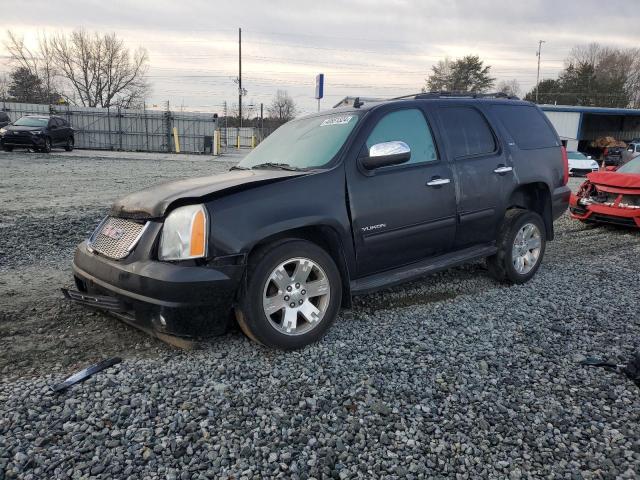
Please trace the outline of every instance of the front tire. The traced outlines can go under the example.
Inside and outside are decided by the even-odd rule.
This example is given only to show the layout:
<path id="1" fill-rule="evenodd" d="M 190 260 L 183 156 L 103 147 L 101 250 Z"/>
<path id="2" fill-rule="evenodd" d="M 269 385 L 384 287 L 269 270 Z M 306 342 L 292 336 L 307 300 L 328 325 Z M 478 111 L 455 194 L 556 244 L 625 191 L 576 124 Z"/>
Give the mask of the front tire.
<path id="1" fill-rule="evenodd" d="M 267 346 L 288 350 L 300 348 L 316 341 L 321 338 L 333 322 L 340 308 L 342 291 L 341 277 L 333 259 L 321 248 L 312 242 L 292 239 L 262 248 L 250 257 L 247 275 L 246 287 L 241 296 L 237 313 L 238 323 L 245 334 L 250 338 Z"/>
<path id="2" fill-rule="evenodd" d="M 65 151 L 69 152 L 73 150 L 74 146 L 74 139 L 73 137 L 69 137 L 64 147 Z"/>
<path id="3" fill-rule="evenodd" d="M 44 145 L 42 148 L 42 152 L 46 153 L 50 153 L 52 148 L 51 138 L 47 137 L 46 136 Z"/>
<path id="4" fill-rule="evenodd" d="M 4 146 L 2 147 L 5 152 L 11 152 L 13 151 L 13 147 L 11 146 Z"/>
<path id="5" fill-rule="evenodd" d="M 543 258 L 546 246 L 545 226 L 541 216 L 532 211 L 520 209 L 512 209 L 507 212 L 498 234 L 497 243 L 498 252 L 486 260 L 491 275 L 497 280 L 505 283 L 518 284 L 525 283 L 533 277 L 539 268 Z"/>

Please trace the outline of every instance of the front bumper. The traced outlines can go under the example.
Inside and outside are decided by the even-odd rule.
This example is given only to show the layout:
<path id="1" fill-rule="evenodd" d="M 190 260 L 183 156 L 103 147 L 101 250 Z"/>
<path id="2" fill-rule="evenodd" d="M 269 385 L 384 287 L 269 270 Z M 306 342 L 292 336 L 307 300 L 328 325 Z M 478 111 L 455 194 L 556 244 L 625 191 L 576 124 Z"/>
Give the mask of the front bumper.
<path id="1" fill-rule="evenodd" d="M 585 176 L 590 173 L 597 172 L 599 171 L 599 167 L 595 168 L 570 168 L 569 171 L 570 176 Z"/>
<path id="2" fill-rule="evenodd" d="M 26 135 L 12 135 L 6 134 L 0 138 L 0 144 L 3 146 L 17 147 L 30 148 L 38 148 L 44 146 L 44 137 L 40 135 L 34 135 L 30 134 Z"/>
<path id="3" fill-rule="evenodd" d="M 126 261 L 115 261 L 88 250 L 86 241 L 77 247 L 73 263 L 73 272 L 78 292 L 68 291 L 64 294 L 76 302 L 111 312 L 123 320 L 144 330 L 177 337 L 198 338 L 221 334 L 226 330 L 232 308 L 244 271 L 244 265 L 227 265 L 218 267 L 187 265 L 136 258 Z"/>
<path id="4" fill-rule="evenodd" d="M 616 207 L 594 203 L 583 205 L 579 204 L 580 197 L 572 193 L 571 197 L 569 210 L 572 218 L 585 221 L 611 224 L 615 225 L 640 228 L 640 209 L 635 209 Z"/>

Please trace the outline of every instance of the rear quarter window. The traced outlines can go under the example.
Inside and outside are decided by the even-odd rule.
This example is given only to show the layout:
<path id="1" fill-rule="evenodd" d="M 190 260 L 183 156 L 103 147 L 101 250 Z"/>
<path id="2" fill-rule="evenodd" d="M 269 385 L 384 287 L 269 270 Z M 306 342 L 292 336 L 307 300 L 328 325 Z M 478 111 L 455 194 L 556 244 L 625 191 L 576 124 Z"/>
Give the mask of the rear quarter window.
<path id="1" fill-rule="evenodd" d="M 557 136 L 553 129 L 549 124 L 541 111 L 532 106 L 520 105 L 493 105 L 492 110 L 499 119 L 516 144 L 521 149 L 533 149 L 553 147 L 558 146 Z"/>

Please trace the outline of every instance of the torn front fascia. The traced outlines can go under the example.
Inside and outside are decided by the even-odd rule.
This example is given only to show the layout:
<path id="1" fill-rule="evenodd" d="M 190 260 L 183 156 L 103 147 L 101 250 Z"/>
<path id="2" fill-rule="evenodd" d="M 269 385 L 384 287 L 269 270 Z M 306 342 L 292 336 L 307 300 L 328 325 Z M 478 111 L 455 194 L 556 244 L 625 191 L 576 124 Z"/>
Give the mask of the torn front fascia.
<path id="1" fill-rule="evenodd" d="M 630 198 L 636 196 L 623 193 L 613 192 L 599 191 L 596 185 L 587 180 L 580 187 L 576 195 L 578 197 L 577 204 L 581 206 L 598 205 L 615 208 L 628 209 L 640 209 L 640 195 L 637 196 L 639 199 L 632 203 L 629 202 Z"/>

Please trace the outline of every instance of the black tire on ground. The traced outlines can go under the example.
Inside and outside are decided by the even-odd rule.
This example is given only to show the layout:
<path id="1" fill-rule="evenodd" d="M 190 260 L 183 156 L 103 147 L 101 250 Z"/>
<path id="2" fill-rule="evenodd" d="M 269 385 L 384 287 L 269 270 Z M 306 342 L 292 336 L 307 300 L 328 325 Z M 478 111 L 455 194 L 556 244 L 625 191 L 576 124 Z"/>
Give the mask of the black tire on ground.
<path id="1" fill-rule="evenodd" d="M 522 209 L 512 209 L 507 211 L 504 219 L 498 233 L 497 244 L 498 252 L 494 255 L 487 258 L 487 264 L 490 274 L 497 280 L 501 282 L 513 284 L 521 284 L 526 282 L 534 276 L 542 262 L 546 246 L 545 225 L 540 215 L 533 211 Z M 516 270 L 512 256 L 515 238 L 519 231 L 527 224 L 532 224 L 536 226 L 540 234 L 540 249 L 536 264 L 527 273 L 522 274 Z"/>
<path id="2" fill-rule="evenodd" d="M 339 271 L 330 255 L 317 245 L 308 241 L 296 239 L 287 239 L 261 248 L 250 256 L 247 271 L 247 280 L 243 289 L 240 293 L 239 303 L 236 313 L 238 323 L 243 332 L 250 338 L 269 347 L 291 350 L 303 347 L 320 339 L 334 321 L 340 309 L 342 290 L 341 279 Z M 324 315 L 317 325 L 307 332 L 296 335 L 290 335 L 280 331 L 268 319 L 263 308 L 263 297 L 267 281 L 274 270 L 280 265 L 290 259 L 305 258 L 314 262 L 322 268 L 329 282 L 329 300 Z"/>
<path id="3" fill-rule="evenodd" d="M 13 151 L 13 147 L 11 146 L 4 146 L 2 147 L 4 151 L 9 152 Z"/>
<path id="4" fill-rule="evenodd" d="M 52 148 L 52 146 L 51 139 L 47 137 L 46 136 L 44 145 L 41 150 L 41 151 L 45 153 L 50 153 Z"/>
<path id="5" fill-rule="evenodd" d="M 74 138 L 70 136 L 68 138 L 64 148 L 65 150 L 65 151 L 69 152 L 73 150 L 74 146 Z"/>

